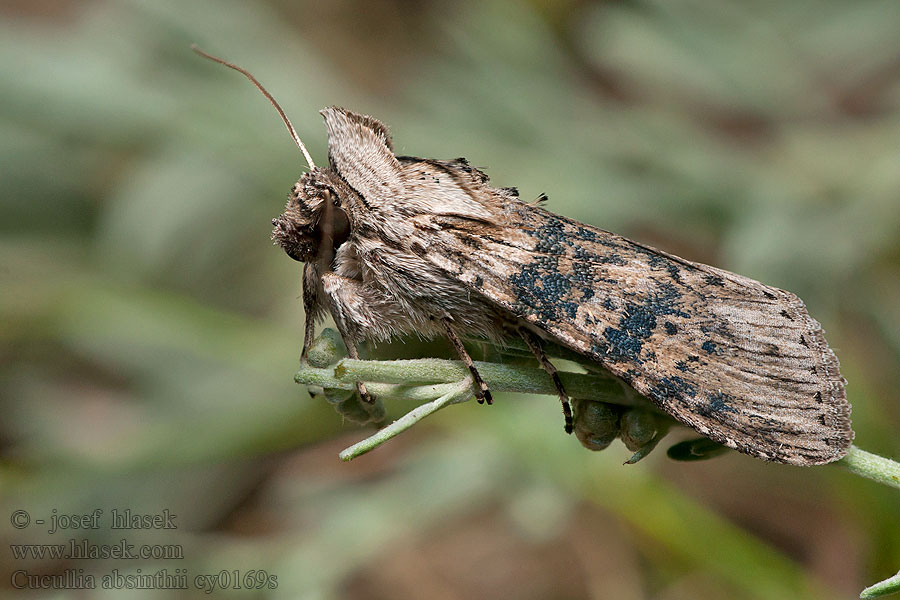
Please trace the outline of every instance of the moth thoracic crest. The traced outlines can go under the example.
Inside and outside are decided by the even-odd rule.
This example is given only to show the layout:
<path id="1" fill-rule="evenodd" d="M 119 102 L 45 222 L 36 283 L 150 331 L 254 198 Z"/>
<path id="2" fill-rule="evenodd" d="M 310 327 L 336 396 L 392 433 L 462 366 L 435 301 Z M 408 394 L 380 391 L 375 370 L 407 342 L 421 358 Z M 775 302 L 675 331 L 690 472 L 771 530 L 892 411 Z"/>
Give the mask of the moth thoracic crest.
<path id="1" fill-rule="evenodd" d="M 303 357 L 309 348 L 317 320 L 327 312 L 333 317 L 352 358 L 358 357 L 356 343 L 363 339 L 381 340 L 408 333 L 448 337 L 472 373 L 476 398 L 490 403 L 491 395 L 459 338 L 521 336 L 556 383 L 570 433 L 574 425 L 568 399 L 554 368 L 542 350 L 543 340 L 553 341 L 605 367 L 674 418 L 719 443 L 759 458 L 796 465 L 822 464 L 844 457 L 851 443 L 850 412 L 838 363 L 819 326 L 796 295 L 735 274 L 682 259 L 520 201 L 514 188 L 491 188 L 485 175 L 462 159 L 440 160 L 395 156 L 386 126 L 372 118 L 334 107 L 322 111 L 328 136 L 329 166 L 316 168 L 286 118 L 286 122 L 311 167 L 295 186 L 283 214 L 274 221 L 273 238 L 291 257 L 304 262 L 303 297 L 307 317 Z M 362 399 L 372 400 L 363 384 L 357 384 Z"/>

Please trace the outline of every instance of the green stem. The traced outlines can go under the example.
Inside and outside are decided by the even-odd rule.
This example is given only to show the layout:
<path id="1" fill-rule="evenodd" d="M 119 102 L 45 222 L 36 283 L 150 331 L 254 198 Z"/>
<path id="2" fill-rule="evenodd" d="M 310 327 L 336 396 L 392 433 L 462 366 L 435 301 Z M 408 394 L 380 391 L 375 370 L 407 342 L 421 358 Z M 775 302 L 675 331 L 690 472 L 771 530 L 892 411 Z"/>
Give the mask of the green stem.
<path id="1" fill-rule="evenodd" d="M 870 479 L 879 483 L 900 489 L 900 463 L 887 458 L 864 451 L 853 445 L 849 450 L 847 455 L 835 464 L 842 466 L 853 473 Z"/>
<path id="2" fill-rule="evenodd" d="M 409 428 L 427 416 L 446 406 L 468 400 L 472 395 L 472 379 L 469 377 L 453 385 L 452 389 L 437 399 L 419 406 L 364 440 L 346 449 L 339 454 L 341 460 L 348 461 L 370 451 Z"/>
<path id="3" fill-rule="evenodd" d="M 469 376 L 469 370 L 459 361 L 428 359 L 384 361 L 358 360 L 345 358 L 332 367 L 319 368 L 303 364 L 293 378 L 298 384 L 348 390 L 355 389 L 355 381 L 365 381 L 368 387 L 374 386 L 386 395 L 422 400 L 430 394 L 419 388 L 458 382 Z M 653 408 L 652 404 L 616 378 L 605 374 L 586 374 L 559 372 L 563 385 L 573 398 L 599 401 L 633 407 Z M 475 362 L 476 366 L 493 391 L 556 395 L 556 388 L 547 374 L 541 369 L 518 365 L 480 362 Z"/>
<path id="4" fill-rule="evenodd" d="M 900 571 L 896 575 L 865 588 L 860 595 L 860 599 L 868 599 L 875 598 L 895 593 L 900 592 Z"/>
<path id="5" fill-rule="evenodd" d="M 468 377 L 469 372 L 462 362 L 436 359 L 380 361 L 371 361 L 344 359 L 334 368 L 334 378 L 342 382 L 371 381 L 409 385 L 457 382 Z M 519 365 L 480 362 L 476 361 L 475 366 L 493 391 L 556 395 L 556 389 L 550 377 L 542 369 Z M 650 406 L 649 402 L 615 378 L 605 374 L 586 374 L 559 372 L 560 377 L 565 388 L 572 398 L 595 400 L 628 406 Z"/>

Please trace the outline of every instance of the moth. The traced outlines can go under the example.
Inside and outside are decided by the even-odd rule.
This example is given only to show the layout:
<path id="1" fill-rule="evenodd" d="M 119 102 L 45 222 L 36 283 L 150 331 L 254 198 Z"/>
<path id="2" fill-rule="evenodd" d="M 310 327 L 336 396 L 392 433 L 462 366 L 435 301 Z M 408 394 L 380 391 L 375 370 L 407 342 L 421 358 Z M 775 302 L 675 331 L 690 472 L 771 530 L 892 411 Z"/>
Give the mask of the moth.
<path id="1" fill-rule="evenodd" d="M 414 333 L 425 337 L 446 336 L 471 372 L 477 401 L 491 404 L 492 396 L 460 339 L 475 336 L 497 341 L 519 335 L 554 382 L 562 404 L 566 431 L 571 433 L 573 420 L 568 397 L 542 346 L 547 340 L 561 345 L 606 368 L 675 419 L 719 443 L 760 459 L 796 465 L 820 465 L 844 457 L 853 438 L 844 378 L 820 326 L 794 294 L 724 270 L 680 258 L 635 241 L 550 212 L 537 203 L 522 202 L 514 188 L 492 188 L 486 175 L 463 159 L 441 160 L 395 155 L 388 127 L 374 118 L 333 106 L 322 111 L 328 139 L 328 167 L 317 167 L 287 117 L 268 92 L 246 70 L 196 49 L 198 53 L 245 74 L 275 106 L 310 167 L 293 187 L 283 213 L 273 221 L 273 241 L 292 258 L 303 263 L 303 302 L 306 318 L 302 357 L 306 357 L 318 320 L 330 312 L 352 358 L 358 358 L 357 342 Z M 363 401 L 373 401 L 363 382 L 356 386 Z"/>

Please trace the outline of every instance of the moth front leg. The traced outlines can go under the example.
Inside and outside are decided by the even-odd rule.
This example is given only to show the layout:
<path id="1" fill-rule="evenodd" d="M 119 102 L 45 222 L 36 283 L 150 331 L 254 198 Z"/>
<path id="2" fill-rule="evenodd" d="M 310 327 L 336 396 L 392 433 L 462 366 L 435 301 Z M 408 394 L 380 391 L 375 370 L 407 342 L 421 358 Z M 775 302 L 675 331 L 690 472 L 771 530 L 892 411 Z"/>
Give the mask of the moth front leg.
<path id="1" fill-rule="evenodd" d="M 348 352 L 348 356 L 352 359 L 359 359 L 358 351 L 352 339 L 339 327 L 339 330 Z M 361 399 L 368 404 L 373 404 L 376 400 L 375 396 L 369 393 L 364 383 L 357 380 L 356 385 L 357 391 Z"/>
<path id="2" fill-rule="evenodd" d="M 306 263 L 303 269 L 302 289 L 303 295 L 303 304 L 305 316 L 304 337 L 300 360 L 303 364 L 307 362 L 309 350 L 315 337 L 315 327 L 322 315 L 323 310 L 319 290 L 319 283 L 320 277 L 314 264 Z"/>
<path id="3" fill-rule="evenodd" d="M 359 359 L 359 354 L 355 343 L 357 330 L 366 326 L 365 319 L 361 319 L 357 309 L 367 304 L 365 288 L 357 281 L 330 272 L 322 275 L 321 279 L 323 288 L 329 300 L 330 311 L 351 359 Z M 371 404 L 375 402 L 375 397 L 369 393 L 364 383 L 357 381 L 356 385 L 357 391 L 361 399 L 365 402 Z"/>

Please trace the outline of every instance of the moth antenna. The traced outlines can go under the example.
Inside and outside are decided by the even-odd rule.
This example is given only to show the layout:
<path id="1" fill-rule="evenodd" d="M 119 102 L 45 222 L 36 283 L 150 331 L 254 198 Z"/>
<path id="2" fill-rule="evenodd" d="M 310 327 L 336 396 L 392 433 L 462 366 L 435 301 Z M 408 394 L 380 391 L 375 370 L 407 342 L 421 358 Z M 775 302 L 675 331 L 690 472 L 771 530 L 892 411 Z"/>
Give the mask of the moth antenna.
<path id="1" fill-rule="evenodd" d="M 237 71 L 243 74 L 251 81 L 276 109 L 283 121 L 296 144 L 303 154 L 307 162 L 310 169 L 314 169 L 316 165 L 286 114 L 274 98 L 252 74 L 243 68 L 216 56 L 210 54 L 200 49 L 196 44 L 192 44 L 191 49 L 199 55 Z"/>

